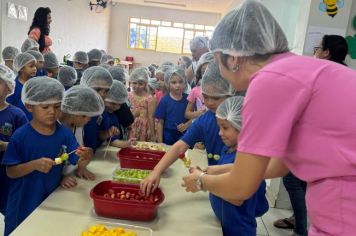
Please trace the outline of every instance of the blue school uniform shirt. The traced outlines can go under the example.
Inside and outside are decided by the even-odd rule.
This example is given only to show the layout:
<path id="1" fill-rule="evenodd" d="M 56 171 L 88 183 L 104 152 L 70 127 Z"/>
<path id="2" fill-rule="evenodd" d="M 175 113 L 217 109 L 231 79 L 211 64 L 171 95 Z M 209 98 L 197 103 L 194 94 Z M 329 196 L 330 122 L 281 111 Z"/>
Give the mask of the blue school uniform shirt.
<path id="1" fill-rule="evenodd" d="M 54 165 L 48 173 L 43 173 L 38 171 L 34 171 L 22 177 L 10 180 L 9 195 L 7 206 L 5 213 L 5 235 L 9 234 L 36 208 L 40 205 L 42 201 L 50 195 L 60 184 L 64 164 Z M 6 166 L 11 166 L 29 162 L 44 157 L 54 159 L 60 155 L 65 151 L 68 153 L 78 148 L 79 145 L 71 131 L 57 123 L 55 132 L 51 135 L 43 135 L 38 132 L 29 123 L 24 125 L 16 131 L 11 138 L 6 151 L 4 155 L 3 162 Z M 74 154 L 70 154 L 68 161 L 72 164 L 76 164 L 79 158 Z"/>
<path id="2" fill-rule="evenodd" d="M 187 98 L 187 94 L 183 93 L 182 99 L 178 101 L 175 100 L 168 94 L 163 97 L 157 107 L 154 116 L 155 118 L 160 119 L 164 121 L 163 132 L 163 141 L 165 144 L 172 145 L 182 137 L 183 133 L 179 132 L 177 128 L 178 125 L 187 121 L 185 117 L 185 112 L 188 102 Z"/>
<path id="3" fill-rule="evenodd" d="M 83 138 L 84 146 L 92 148 L 94 153 L 95 153 L 96 149 L 102 144 L 104 140 L 99 139 L 99 131 L 104 131 L 109 129 L 110 127 L 110 123 L 107 111 L 104 111 L 102 115 L 94 117 L 92 117 L 90 121 L 84 126 L 83 131 Z"/>
<path id="4" fill-rule="evenodd" d="M 7 97 L 6 101 L 10 104 L 11 104 L 19 108 L 25 113 L 28 120 L 32 120 L 32 113 L 29 112 L 25 107 L 21 100 L 21 94 L 23 86 L 24 85 L 20 82 L 18 76 L 15 81 L 16 83 L 15 90 L 13 94 L 11 96 Z"/>
<path id="5" fill-rule="evenodd" d="M 215 214 L 221 223 L 224 236 L 255 236 L 256 234 L 257 223 L 255 218 L 261 216 L 268 211 L 268 204 L 267 200 L 265 196 L 265 191 L 266 185 L 264 180 L 260 186 L 256 193 L 246 200 L 244 202 L 241 206 L 237 206 L 230 203 L 210 193 L 209 197 L 212 208 Z M 233 163 L 235 160 L 236 152 L 228 152 L 228 147 L 225 146 L 222 151 L 221 157 L 218 162 L 218 165 Z"/>
<path id="6" fill-rule="evenodd" d="M 184 135 L 181 139 L 184 142 L 192 148 L 198 142 L 203 142 L 207 151 L 208 163 L 210 165 L 216 165 L 220 157 L 222 149 L 224 145 L 219 134 L 219 127 L 218 127 L 215 115 L 216 114 L 209 110 L 202 115 L 193 122 Z"/>
<path id="7" fill-rule="evenodd" d="M 15 131 L 16 130 L 28 122 L 26 116 L 22 110 L 10 104 L 4 110 L 0 111 L 0 140 L 4 142 L 9 142 L 10 138 Z M 0 152 L 0 209 L 0 213 L 4 214 L 6 206 L 8 193 L 8 188 L 10 179 L 6 176 L 6 166 L 2 164 L 4 152 Z"/>
<path id="8" fill-rule="evenodd" d="M 117 117 L 114 113 L 111 113 L 107 112 L 108 121 L 109 123 L 109 127 L 112 127 L 113 126 L 119 129 L 120 133 L 120 135 L 118 136 L 113 136 L 111 137 L 111 141 L 113 141 L 119 139 L 120 139 L 121 131 L 122 133 L 121 128 L 121 126 Z"/>
<path id="9" fill-rule="evenodd" d="M 42 68 L 41 70 L 37 70 L 35 77 L 42 76 L 46 76 L 47 75 L 45 69 Z"/>

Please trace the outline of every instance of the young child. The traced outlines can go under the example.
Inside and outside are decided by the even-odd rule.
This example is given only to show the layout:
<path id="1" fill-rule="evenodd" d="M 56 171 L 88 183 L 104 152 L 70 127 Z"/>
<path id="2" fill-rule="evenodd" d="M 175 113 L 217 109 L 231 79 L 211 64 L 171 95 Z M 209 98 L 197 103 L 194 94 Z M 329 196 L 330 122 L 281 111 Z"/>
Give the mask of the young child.
<path id="1" fill-rule="evenodd" d="M 140 141 L 154 141 L 154 125 L 153 116 L 156 106 L 155 101 L 152 96 L 148 92 L 147 85 L 148 83 L 149 75 L 146 68 L 141 67 L 134 70 L 131 74 L 129 80 L 133 91 L 129 93 L 128 97 L 131 107 L 132 114 L 134 115 L 135 119 L 134 123 L 131 125 L 131 129 L 129 132 L 129 138 L 134 138 Z"/>
<path id="2" fill-rule="evenodd" d="M 86 52 L 82 51 L 77 51 L 74 55 L 72 59 L 74 68 L 77 72 L 77 76 L 79 81 L 77 82 L 79 83 L 82 76 L 82 74 L 84 71 L 88 66 L 89 60 L 88 55 Z"/>
<path id="3" fill-rule="evenodd" d="M 257 224 L 255 218 L 263 215 L 268 209 L 268 203 L 265 194 L 266 183 L 263 180 L 257 192 L 239 206 L 234 205 L 227 201 L 210 193 L 209 196 L 212 208 L 215 214 L 221 223 L 224 236 L 233 236 L 237 235 L 248 236 L 252 236 L 256 235 L 256 230 Z M 227 98 L 223 103 L 221 103 L 216 112 L 217 122 L 220 130 L 219 133 L 225 145 L 221 152 L 221 156 L 216 166 L 209 166 L 204 172 L 211 175 L 221 174 L 229 171 L 229 169 L 235 161 L 237 144 L 237 140 L 242 126 L 241 113 L 243 101 L 243 97 L 239 96 Z"/>
<path id="4" fill-rule="evenodd" d="M 101 64 L 105 64 L 109 65 L 109 67 L 115 66 L 114 65 L 114 59 L 111 55 L 107 54 L 103 55 L 102 56 L 100 62 Z"/>
<path id="5" fill-rule="evenodd" d="M 65 90 L 67 90 L 71 87 L 76 84 L 77 80 L 77 73 L 75 69 L 73 67 L 69 66 L 62 66 L 59 70 L 57 78 L 59 82 L 63 83 L 62 84 L 65 88 Z"/>
<path id="6" fill-rule="evenodd" d="M 49 52 L 44 54 L 44 68 L 46 72 L 48 77 L 54 78 L 56 79 L 58 75 L 59 67 L 59 63 L 56 56 L 53 52 Z"/>
<path id="7" fill-rule="evenodd" d="M 92 148 L 95 153 L 96 148 L 100 146 L 107 136 L 115 135 L 119 134 L 117 129 L 110 129 L 110 123 L 106 112 L 104 111 L 102 115 L 93 117 L 91 119 L 84 127 L 84 135 L 83 139 L 85 146 Z M 99 94 L 104 101 L 112 85 L 113 80 L 109 72 L 105 69 L 99 66 L 94 66 L 85 70 L 81 79 L 80 84 L 89 87 L 93 89 Z"/>
<path id="8" fill-rule="evenodd" d="M 36 66 L 36 60 L 31 54 L 27 53 L 20 53 L 15 57 L 14 62 L 13 68 L 14 72 L 18 74 L 16 80 L 15 79 L 16 83 L 14 94 L 13 94 L 7 98 L 7 102 L 21 109 L 26 115 L 29 121 L 32 119 L 32 115 L 25 107 L 21 100 L 21 94 L 23 86 L 23 84 L 33 77 L 34 77 L 37 71 Z"/>
<path id="9" fill-rule="evenodd" d="M 34 40 L 31 38 L 27 38 L 23 43 L 21 47 L 21 52 L 23 53 L 29 51 L 27 50 L 32 50 L 39 51 L 39 46 L 38 42 Z"/>
<path id="10" fill-rule="evenodd" d="M 0 213 L 4 215 L 6 206 L 8 194 L 9 181 L 10 181 L 6 174 L 6 167 L 2 163 L 4 153 L 6 149 L 8 143 L 13 133 L 20 127 L 28 122 L 26 116 L 22 110 L 12 105 L 6 104 L 6 97 L 10 95 L 14 92 L 15 86 L 15 75 L 11 69 L 4 65 L 0 65 L 0 184 Z"/>
<path id="11" fill-rule="evenodd" d="M 46 71 L 44 69 L 44 57 L 42 53 L 38 51 L 30 50 L 28 50 L 27 53 L 28 53 L 35 57 L 36 61 L 36 67 L 37 71 L 36 73 L 36 77 L 39 76 L 46 76 Z"/>
<path id="12" fill-rule="evenodd" d="M 202 77 L 205 72 L 209 62 L 213 61 L 214 57 L 213 53 L 209 52 L 207 52 L 202 55 L 199 60 L 197 65 L 195 86 L 191 91 L 188 96 L 188 104 L 185 113 L 185 117 L 188 119 L 196 119 L 206 111 L 203 101 L 202 93 L 201 92 L 200 81 Z"/>
<path id="13" fill-rule="evenodd" d="M 165 73 L 165 84 L 168 89 L 169 93 L 163 97 L 157 107 L 155 114 L 155 118 L 160 120 L 158 121 L 157 134 L 157 141 L 161 143 L 162 142 L 166 144 L 171 145 L 180 139 L 185 131 L 190 125 L 191 121 L 187 121 L 184 115 L 185 110 L 188 102 L 187 99 L 187 94 L 183 93 L 186 82 L 185 77 L 184 69 L 179 66 L 174 66 Z"/>
<path id="14" fill-rule="evenodd" d="M 221 77 L 218 64 L 214 61 L 209 63 L 208 68 L 203 77 L 201 84 L 202 92 L 205 104 L 208 110 L 201 116 L 195 120 L 181 139 L 172 146 L 146 179 L 141 182 L 141 190 L 148 195 L 159 185 L 160 177 L 164 170 L 166 170 L 171 164 L 177 160 L 180 155 L 186 152 L 189 148 L 194 146 L 198 142 L 203 142 L 206 148 L 208 163 L 210 165 L 216 165 L 221 153 L 221 151 L 224 145 L 219 134 L 219 130 L 215 116 L 215 112 L 218 106 L 227 98 L 233 94 L 229 83 Z"/>
<path id="15" fill-rule="evenodd" d="M 10 46 L 6 47 L 5 47 L 2 52 L 2 59 L 3 59 L 6 66 L 13 70 L 13 62 L 15 57 L 19 54 L 19 50 L 17 48 Z"/>
<path id="16" fill-rule="evenodd" d="M 159 82 L 159 86 L 157 89 L 155 93 L 156 97 L 156 101 L 158 105 L 160 101 L 166 94 L 167 90 L 167 89 L 165 85 L 164 78 L 166 71 L 170 69 L 173 66 L 163 65 L 163 66 L 161 65 L 155 72 L 155 79 L 156 77 L 158 84 Z"/>
<path id="17" fill-rule="evenodd" d="M 22 100 L 28 110 L 32 113 L 33 117 L 30 123 L 24 125 L 15 132 L 11 138 L 4 155 L 3 162 L 6 167 L 7 174 L 11 181 L 9 188 L 9 194 L 8 201 L 5 213 L 5 235 L 9 235 L 31 212 L 61 184 L 66 185 L 67 178 L 62 178 L 62 174 L 63 164 L 57 164 L 54 159 L 74 150 L 78 153 L 69 155 L 68 161 L 72 164 L 76 164 L 79 156 L 83 161 L 92 159 L 87 149 L 78 149 L 79 146 L 70 130 L 60 125 L 57 121 L 60 110 L 60 104 L 63 96 L 64 88 L 57 80 L 50 79 L 47 77 L 39 77 L 28 81 L 24 85 L 22 92 Z"/>
<path id="18" fill-rule="evenodd" d="M 126 88 L 124 84 L 119 81 L 115 80 L 114 80 L 112 85 L 105 100 L 105 105 L 109 120 L 110 120 L 110 127 L 114 127 L 118 129 L 120 133 L 124 133 L 125 132 L 119 121 L 118 117 L 116 116 L 114 112 L 120 109 L 121 105 L 127 103 L 128 95 L 127 89 Z M 115 136 L 109 137 L 111 142 L 110 145 L 116 147 L 120 148 L 129 147 L 133 145 L 135 141 L 134 137 L 126 141 L 122 141 L 118 135 Z"/>
<path id="19" fill-rule="evenodd" d="M 88 65 L 89 67 L 96 66 L 100 65 L 100 61 L 102 57 L 103 53 L 98 49 L 93 49 L 91 50 L 87 53 L 89 62 L 88 61 Z"/>

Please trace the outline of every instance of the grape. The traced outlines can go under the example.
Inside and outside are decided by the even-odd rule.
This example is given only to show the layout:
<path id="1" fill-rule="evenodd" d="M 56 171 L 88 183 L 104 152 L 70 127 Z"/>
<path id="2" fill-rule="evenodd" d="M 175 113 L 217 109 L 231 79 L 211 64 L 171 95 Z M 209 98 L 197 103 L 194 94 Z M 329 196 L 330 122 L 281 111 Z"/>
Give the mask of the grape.
<path id="1" fill-rule="evenodd" d="M 138 183 L 149 175 L 150 171 L 146 170 L 130 169 L 118 169 L 114 171 L 113 178 L 114 181 L 130 183 Z"/>

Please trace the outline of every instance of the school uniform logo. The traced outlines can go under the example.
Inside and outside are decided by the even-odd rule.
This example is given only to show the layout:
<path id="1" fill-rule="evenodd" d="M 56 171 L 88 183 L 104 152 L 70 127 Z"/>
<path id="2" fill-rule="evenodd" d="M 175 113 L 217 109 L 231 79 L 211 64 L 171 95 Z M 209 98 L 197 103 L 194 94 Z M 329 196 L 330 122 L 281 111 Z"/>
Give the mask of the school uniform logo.
<path id="1" fill-rule="evenodd" d="M 9 123 L 6 122 L 0 129 L 0 134 L 7 136 L 11 136 L 13 132 L 13 125 Z"/>

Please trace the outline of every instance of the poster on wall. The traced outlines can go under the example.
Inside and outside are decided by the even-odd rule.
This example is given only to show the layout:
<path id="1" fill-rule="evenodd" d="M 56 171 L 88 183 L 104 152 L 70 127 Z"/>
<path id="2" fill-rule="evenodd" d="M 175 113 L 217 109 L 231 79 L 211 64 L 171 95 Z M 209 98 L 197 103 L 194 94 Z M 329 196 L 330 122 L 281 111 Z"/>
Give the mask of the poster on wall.
<path id="1" fill-rule="evenodd" d="M 24 6 L 19 5 L 18 8 L 18 19 L 25 21 L 27 21 L 28 15 L 28 8 Z"/>
<path id="2" fill-rule="evenodd" d="M 319 9 L 322 12 L 326 12 L 324 13 L 333 18 L 337 15 L 337 14 L 340 9 L 344 7 L 344 0 L 320 0 Z"/>
<path id="3" fill-rule="evenodd" d="M 314 51 L 314 47 L 318 46 L 319 45 L 321 41 L 323 36 L 326 34 L 331 35 L 329 34 L 336 35 L 340 35 L 344 37 L 346 33 L 346 29 L 337 28 L 325 27 L 313 26 L 309 26 L 308 29 L 305 42 L 304 49 L 304 53 L 308 55 L 313 55 Z"/>
<path id="4" fill-rule="evenodd" d="M 16 7 L 14 3 L 8 2 L 7 7 L 7 16 L 10 18 L 16 19 L 18 18 L 17 11 Z"/>

